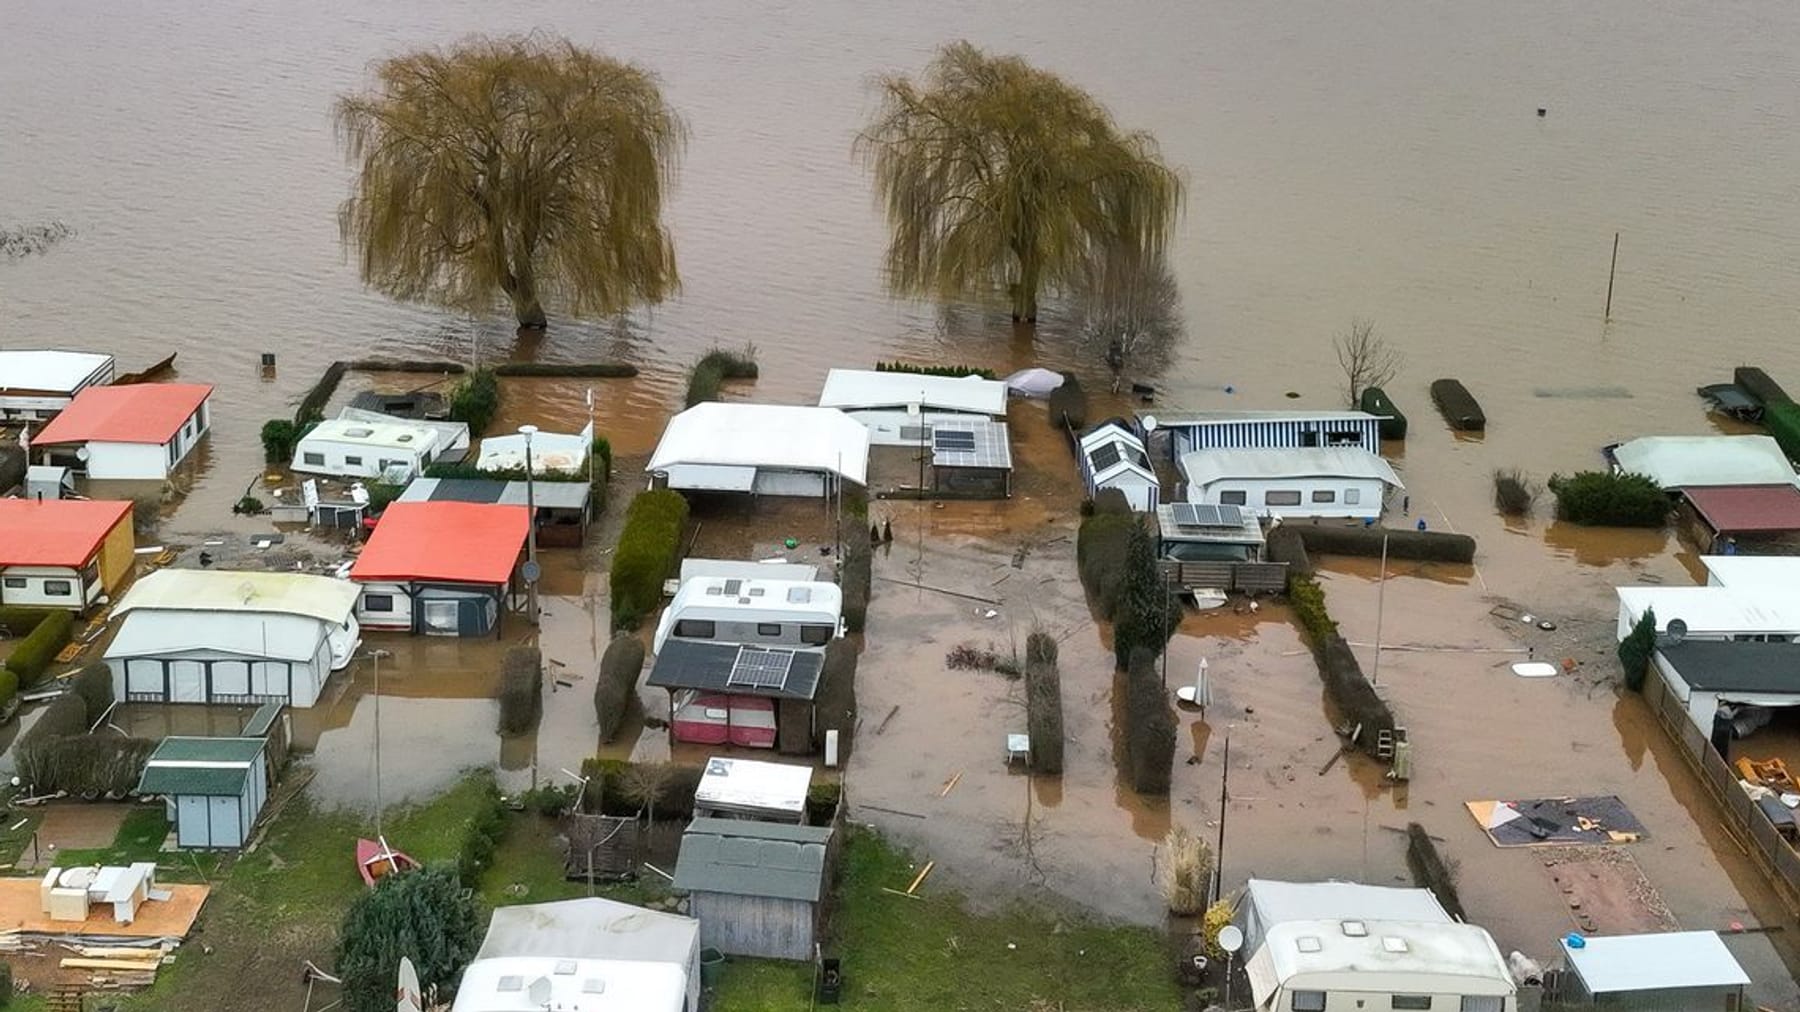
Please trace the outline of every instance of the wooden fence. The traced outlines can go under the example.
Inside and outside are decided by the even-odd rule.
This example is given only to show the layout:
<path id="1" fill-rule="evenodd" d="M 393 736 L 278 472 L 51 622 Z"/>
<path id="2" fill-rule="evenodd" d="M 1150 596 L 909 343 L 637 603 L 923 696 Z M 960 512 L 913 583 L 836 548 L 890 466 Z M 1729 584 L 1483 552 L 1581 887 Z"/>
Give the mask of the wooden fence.
<path id="1" fill-rule="evenodd" d="M 1219 561 L 1179 562 L 1164 559 L 1161 563 L 1161 573 L 1164 580 L 1182 588 L 1213 589 L 1246 593 L 1283 593 L 1286 587 L 1287 564 L 1279 562 L 1241 562 Z"/>

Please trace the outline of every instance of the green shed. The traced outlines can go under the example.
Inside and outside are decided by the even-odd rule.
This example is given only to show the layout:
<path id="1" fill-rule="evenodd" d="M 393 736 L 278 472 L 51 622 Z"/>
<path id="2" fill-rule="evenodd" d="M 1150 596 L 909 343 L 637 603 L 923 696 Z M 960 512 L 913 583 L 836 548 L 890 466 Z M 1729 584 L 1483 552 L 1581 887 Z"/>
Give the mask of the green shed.
<path id="1" fill-rule="evenodd" d="M 140 796 L 165 796 L 169 820 L 175 825 L 178 845 L 185 848 L 232 849 L 244 846 L 268 796 L 266 742 L 261 737 L 175 737 L 165 738 L 149 758 L 136 790 Z"/>

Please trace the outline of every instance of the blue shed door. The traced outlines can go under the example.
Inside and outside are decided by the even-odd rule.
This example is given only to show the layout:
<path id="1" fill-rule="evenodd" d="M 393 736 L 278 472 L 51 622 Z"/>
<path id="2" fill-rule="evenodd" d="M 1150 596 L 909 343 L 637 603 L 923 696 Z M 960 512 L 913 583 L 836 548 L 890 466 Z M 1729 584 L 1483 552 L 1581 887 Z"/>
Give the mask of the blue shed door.
<path id="1" fill-rule="evenodd" d="M 207 799 L 210 803 L 209 824 L 211 839 L 210 846 L 217 848 L 235 848 L 242 845 L 244 838 L 240 815 L 240 799 L 236 797 L 214 797 Z"/>
<path id="2" fill-rule="evenodd" d="M 183 847 L 212 847 L 212 839 L 208 824 L 209 809 L 207 797 L 183 795 L 176 798 L 178 844 Z"/>

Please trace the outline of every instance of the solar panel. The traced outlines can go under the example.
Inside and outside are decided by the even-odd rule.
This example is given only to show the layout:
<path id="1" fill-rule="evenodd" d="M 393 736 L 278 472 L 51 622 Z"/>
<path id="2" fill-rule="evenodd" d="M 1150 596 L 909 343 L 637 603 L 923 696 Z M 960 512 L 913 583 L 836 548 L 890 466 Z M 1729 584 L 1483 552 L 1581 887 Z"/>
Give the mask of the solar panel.
<path id="1" fill-rule="evenodd" d="M 1171 513 L 1177 525 L 1183 527 L 1220 527 L 1233 528 L 1243 526 L 1243 512 L 1238 506 L 1189 503 L 1177 503 L 1170 506 Z"/>
<path id="2" fill-rule="evenodd" d="M 1095 448 L 1090 454 L 1090 460 L 1094 471 L 1099 472 L 1111 467 L 1119 462 L 1122 457 L 1117 443 L 1108 443 Z"/>
<path id="3" fill-rule="evenodd" d="M 740 647 L 727 680 L 727 685 L 757 688 L 781 688 L 785 685 L 794 656 L 794 651 L 744 646 Z"/>
<path id="4" fill-rule="evenodd" d="M 950 427 L 950 423 L 940 422 L 934 432 L 933 465 L 943 467 L 985 468 L 1011 468 L 1011 460 L 1007 427 L 1003 424 L 976 419 L 957 422 L 955 428 Z"/>
<path id="5" fill-rule="evenodd" d="M 940 430 L 934 434 L 934 447 L 939 450 L 971 452 L 975 449 L 976 443 L 975 435 L 972 431 Z"/>

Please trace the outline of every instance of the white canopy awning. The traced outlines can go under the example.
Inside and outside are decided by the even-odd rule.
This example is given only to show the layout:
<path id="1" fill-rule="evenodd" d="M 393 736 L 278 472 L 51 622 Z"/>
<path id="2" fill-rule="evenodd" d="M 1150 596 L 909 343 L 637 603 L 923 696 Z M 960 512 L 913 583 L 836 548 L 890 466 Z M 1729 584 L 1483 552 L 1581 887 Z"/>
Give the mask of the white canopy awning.
<path id="1" fill-rule="evenodd" d="M 697 465 L 710 466 L 723 474 L 728 468 L 761 468 L 832 473 L 858 485 L 867 484 L 869 436 L 866 428 L 838 409 L 781 405 L 705 402 L 680 413 L 670 421 L 646 469 L 651 472 L 672 472 Z"/>

